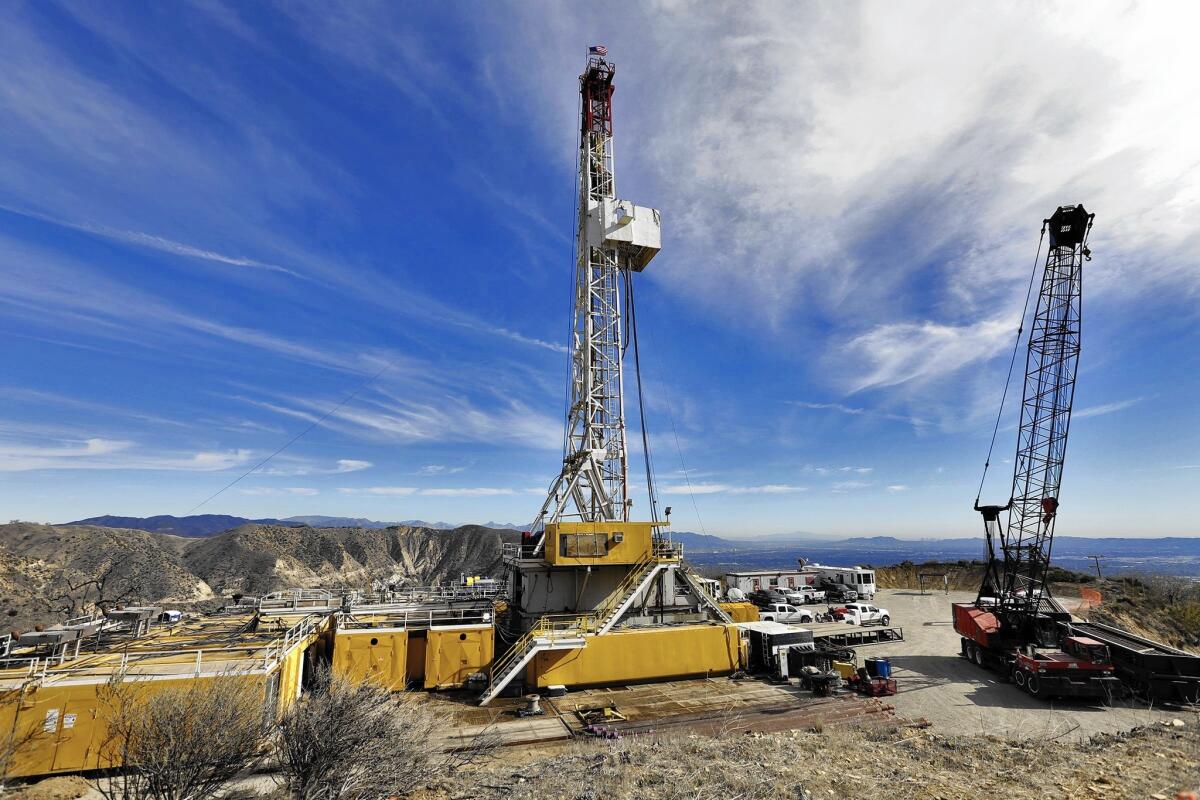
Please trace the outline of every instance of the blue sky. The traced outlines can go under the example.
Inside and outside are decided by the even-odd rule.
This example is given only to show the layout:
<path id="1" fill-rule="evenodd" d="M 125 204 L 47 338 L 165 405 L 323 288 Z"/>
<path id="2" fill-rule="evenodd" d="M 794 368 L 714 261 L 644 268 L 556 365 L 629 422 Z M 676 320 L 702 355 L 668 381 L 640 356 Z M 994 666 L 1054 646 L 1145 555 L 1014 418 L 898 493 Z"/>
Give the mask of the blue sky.
<path id="1" fill-rule="evenodd" d="M 560 460 L 570 277 L 577 82 L 587 44 L 603 41 L 617 65 L 616 140 L 618 194 L 664 212 L 664 250 L 638 281 L 648 419 L 662 493 L 677 528 L 732 535 L 810 531 L 823 534 L 976 535 L 974 496 L 1041 221 L 1059 204 L 1082 202 L 1097 215 L 1085 287 L 1085 340 L 1059 532 L 1076 535 L 1198 535 L 1200 474 L 1200 239 L 1195 224 L 1200 196 L 1200 59 L 1190 38 L 1192 8 L 1154 5 L 759 4 L 720 15 L 714 5 L 666 2 L 592 14 L 565 4 L 94 4 L 7 4 L 0 46 L 0 517 L 59 522 L 99 514 L 184 514 L 361 387 L 328 421 L 199 511 L 254 516 L 326 514 L 458 522 L 531 519 Z M 1006 424 L 985 499 L 1004 500 L 1016 432 Z"/>

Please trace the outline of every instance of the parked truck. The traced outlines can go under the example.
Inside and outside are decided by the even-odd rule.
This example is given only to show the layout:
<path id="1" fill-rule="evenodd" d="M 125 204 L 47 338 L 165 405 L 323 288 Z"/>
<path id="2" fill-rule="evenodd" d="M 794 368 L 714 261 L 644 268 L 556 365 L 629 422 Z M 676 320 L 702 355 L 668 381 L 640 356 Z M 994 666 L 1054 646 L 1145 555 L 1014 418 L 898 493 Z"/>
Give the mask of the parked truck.
<path id="1" fill-rule="evenodd" d="M 803 587 L 794 589 L 786 589 L 782 591 L 788 602 L 798 605 L 804 605 L 824 602 L 826 599 L 826 592 L 821 589 L 813 587 Z"/>
<path id="2" fill-rule="evenodd" d="M 811 624 L 815 618 L 812 610 L 800 608 L 787 603 L 773 603 L 763 608 L 759 615 L 760 620 L 794 624 Z"/>
<path id="3" fill-rule="evenodd" d="M 843 617 L 845 622 L 856 625 L 879 624 L 885 626 L 890 625 L 891 620 L 889 610 L 865 603 L 847 603 Z"/>

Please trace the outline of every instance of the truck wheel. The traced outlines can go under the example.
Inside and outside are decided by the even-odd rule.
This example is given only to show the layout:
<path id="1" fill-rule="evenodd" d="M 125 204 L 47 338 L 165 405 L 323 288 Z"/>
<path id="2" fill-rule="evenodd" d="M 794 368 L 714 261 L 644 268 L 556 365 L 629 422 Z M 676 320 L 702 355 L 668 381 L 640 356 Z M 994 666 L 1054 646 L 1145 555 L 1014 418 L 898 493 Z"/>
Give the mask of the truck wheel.
<path id="1" fill-rule="evenodd" d="M 976 665 L 982 668 L 984 667 L 985 655 L 983 648 L 977 645 L 975 645 L 972 652 L 973 660 Z"/>
<path id="2" fill-rule="evenodd" d="M 881 617 L 880 622 L 885 627 L 890 625 L 890 616 L 885 615 Z"/>
<path id="3" fill-rule="evenodd" d="M 1029 673 L 1026 682 L 1026 688 L 1030 695 L 1038 698 L 1042 694 L 1042 689 L 1040 686 L 1040 681 L 1037 675 L 1033 673 Z"/>
<path id="4" fill-rule="evenodd" d="M 1013 669 L 1012 676 L 1013 682 L 1020 688 L 1024 689 L 1027 682 L 1027 674 L 1025 670 L 1019 667 Z"/>
<path id="5" fill-rule="evenodd" d="M 970 644 L 969 640 L 965 638 L 961 638 L 960 643 L 961 655 L 965 658 L 970 659 Z"/>

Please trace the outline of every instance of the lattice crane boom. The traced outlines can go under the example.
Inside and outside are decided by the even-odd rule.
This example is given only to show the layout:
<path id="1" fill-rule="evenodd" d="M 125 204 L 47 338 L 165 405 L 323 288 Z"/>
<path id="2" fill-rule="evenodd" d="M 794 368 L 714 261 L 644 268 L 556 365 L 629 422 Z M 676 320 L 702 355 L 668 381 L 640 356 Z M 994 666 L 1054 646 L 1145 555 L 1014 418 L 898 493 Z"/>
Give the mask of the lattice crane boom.
<path id="1" fill-rule="evenodd" d="M 1049 593 L 1046 577 L 1050 561 L 1081 343 L 1081 317 L 1082 263 L 1090 258 L 1087 240 L 1094 216 L 1081 205 L 1059 207 L 1042 228 L 1049 233 L 1049 245 L 1029 336 L 1016 456 L 1010 500 L 1005 506 L 976 506 L 984 518 L 990 560 L 977 603 L 993 608 L 1003 627 L 1017 639 L 1036 640 L 1036 619 L 1048 609 Z M 1001 525 L 1000 516 L 1007 510 L 1007 525 Z"/>

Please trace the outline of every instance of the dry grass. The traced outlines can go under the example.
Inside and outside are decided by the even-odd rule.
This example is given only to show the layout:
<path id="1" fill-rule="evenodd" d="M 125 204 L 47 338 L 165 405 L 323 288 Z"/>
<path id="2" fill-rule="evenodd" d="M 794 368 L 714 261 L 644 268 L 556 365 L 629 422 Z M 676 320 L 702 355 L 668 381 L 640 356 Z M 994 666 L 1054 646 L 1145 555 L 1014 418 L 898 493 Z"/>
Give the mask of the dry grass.
<path id="1" fill-rule="evenodd" d="M 446 714 L 431 707 L 420 695 L 409 693 L 394 694 L 372 682 L 352 683 L 331 675 L 327 669 L 319 669 L 310 692 L 290 709 L 278 726 L 279 782 L 287 795 L 298 800 L 380 800 L 408 795 L 451 778 L 462 766 L 484 757 L 497 743 L 484 732 L 469 746 L 446 753 L 436 742 L 437 735 L 451 723 Z"/>
<path id="2" fill-rule="evenodd" d="M 871 732 L 849 728 L 831 728 L 822 733 L 795 732 L 775 735 L 708 737 L 693 735 L 652 736 L 611 742 L 582 742 L 565 755 L 532 761 L 515 768 L 476 775 L 472 784 L 448 795 L 457 798 L 562 798 L 566 800 L 640 800 L 651 797 L 678 800 L 837 798 L 877 796 L 949 800 L 998 796 L 1130 798 L 1174 797 L 1176 791 L 1200 787 L 1200 733 L 1194 721 L 1184 728 L 1145 728 L 1117 736 L 1104 736 L 1075 745 L 1031 740 L 1012 742 L 986 737 L 946 738 L 904 728 Z"/>

